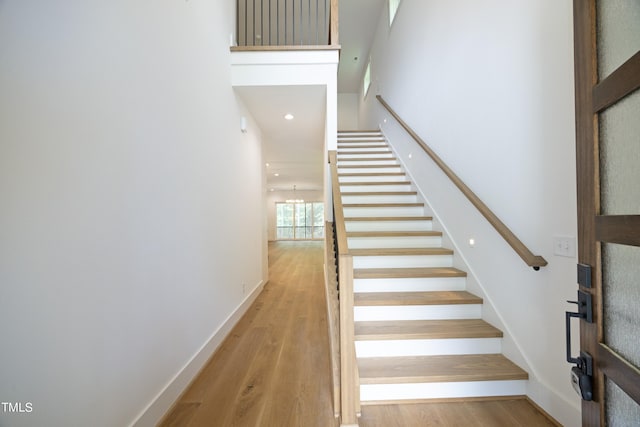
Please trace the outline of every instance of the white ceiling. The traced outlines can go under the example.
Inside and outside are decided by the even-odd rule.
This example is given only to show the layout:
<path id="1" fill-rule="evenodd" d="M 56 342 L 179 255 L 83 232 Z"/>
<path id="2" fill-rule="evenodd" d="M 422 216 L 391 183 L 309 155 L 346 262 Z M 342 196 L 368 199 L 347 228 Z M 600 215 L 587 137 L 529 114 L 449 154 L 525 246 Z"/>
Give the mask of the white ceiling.
<path id="1" fill-rule="evenodd" d="M 369 51 L 382 8 L 386 4 L 386 0 L 339 0 L 339 39 L 342 48 L 338 72 L 338 93 L 359 93 L 361 85 L 364 68 L 368 60 Z"/>
<path id="2" fill-rule="evenodd" d="M 243 100 L 261 129 L 263 145 L 263 158 L 268 165 L 267 170 L 267 187 L 276 190 L 292 190 L 294 184 L 298 190 L 320 190 L 323 186 L 324 133 L 326 109 L 326 86 L 261 86 L 259 87 L 236 87 L 236 91 Z M 287 112 L 295 116 L 293 120 L 283 119 Z"/>
<path id="3" fill-rule="evenodd" d="M 295 184 L 297 190 L 319 190 L 323 189 L 325 105 L 326 94 L 324 86 L 272 86 L 268 87 L 235 87 L 236 91 L 241 97 L 262 130 L 264 160 L 270 165 L 267 170 L 267 188 L 277 190 L 292 190 Z M 339 0 L 339 36 L 341 47 L 341 53 L 338 71 L 338 93 L 358 93 L 364 68 L 367 61 L 369 49 L 382 7 L 386 0 Z M 286 113 L 291 113 L 296 117 L 289 122 L 283 118 Z"/>

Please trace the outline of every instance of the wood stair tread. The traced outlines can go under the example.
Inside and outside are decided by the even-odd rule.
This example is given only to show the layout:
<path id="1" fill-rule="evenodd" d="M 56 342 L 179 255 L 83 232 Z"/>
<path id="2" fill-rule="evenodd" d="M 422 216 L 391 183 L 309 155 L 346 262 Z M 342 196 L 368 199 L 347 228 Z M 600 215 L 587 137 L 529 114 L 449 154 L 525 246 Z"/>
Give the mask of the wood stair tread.
<path id="1" fill-rule="evenodd" d="M 437 237 L 442 236 L 442 232 L 438 231 L 432 231 L 427 231 L 357 231 L 347 232 L 347 237 Z"/>
<path id="2" fill-rule="evenodd" d="M 461 270 L 451 267 L 422 267 L 418 268 L 376 268 L 354 269 L 354 278 L 360 279 L 371 278 L 391 279 L 400 278 L 439 278 L 462 277 L 466 277 L 467 273 Z"/>
<path id="3" fill-rule="evenodd" d="M 354 306 L 398 306 L 421 305 L 443 305 L 466 304 L 482 304 L 482 298 L 476 296 L 466 291 L 435 291 L 431 292 L 376 292 L 354 293 Z"/>
<path id="4" fill-rule="evenodd" d="M 338 160 L 340 160 L 340 156 L 347 155 L 376 155 L 387 154 L 391 154 L 392 152 L 388 150 L 386 151 L 354 151 L 342 150 L 338 150 Z M 379 147 L 384 148 L 383 146 L 379 146 Z M 344 160 L 346 159 L 341 159 Z"/>
<path id="5" fill-rule="evenodd" d="M 373 208 L 378 207 L 423 207 L 424 203 L 417 202 L 419 203 L 367 203 L 347 204 L 343 204 L 343 207 L 369 207 Z"/>
<path id="6" fill-rule="evenodd" d="M 356 168 L 360 169 L 367 168 L 401 168 L 400 164 L 396 163 L 392 164 L 370 165 L 337 165 L 338 169 L 349 169 Z M 388 159 L 391 160 L 396 160 L 394 159 Z"/>
<path id="7" fill-rule="evenodd" d="M 366 177 L 387 176 L 403 176 L 407 175 L 403 172 L 358 172 L 352 173 L 345 172 L 347 173 L 338 173 L 338 177 Z"/>
<path id="8" fill-rule="evenodd" d="M 365 321 L 355 322 L 355 338 L 360 341 L 375 340 L 424 339 L 480 338 L 488 338 L 503 337 L 503 332 L 481 319 L 456 319 L 454 320 L 405 320 L 383 321 Z"/>
<path id="9" fill-rule="evenodd" d="M 341 192 L 341 196 L 387 196 L 400 195 L 413 196 L 417 195 L 417 191 L 377 191 L 373 192 Z"/>
<path id="10" fill-rule="evenodd" d="M 356 248 L 354 249 L 349 249 L 349 253 L 354 256 L 393 256 L 416 255 L 453 255 L 453 250 L 445 248 Z"/>
<path id="11" fill-rule="evenodd" d="M 337 143 L 353 143 L 364 142 L 362 143 L 371 142 L 386 142 L 386 139 L 381 135 L 369 135 L 365 136 L 337 136 Z"/>
<path id="12" fill-rule="evenodd" d="M 390 216 L 388 217 L 346 217 L 344 222 L 350 221 L 355 222 L 378 221 L 432 221 L 434 217 L 428 216 Z"/>
<path id="13" fill-rule="evenodd" d="M 341 152 L 342 150 L 361 149 L 384 148 L 388 148 L 388 144 L 383 141 L 370 141 L 370 144 L 360 143 L 338 142 L 338 152 Z"/>
<path id="14" fill-rule="evenodd" d="M 396 185 L 400 186 L 405 185 L 411 185 L 411 181 L 382 181 L 378 182 L 372 181 L 368 181 L 366 182 L 346 182 L 340 183 L 340 186 L 377 186 Z"/>
<path id="15" fill-rule="evenodd" d="M 367 139 L 359 139 L 361 140 L 353 139 L 348 139 L 338 140 L 337 143 L 338 152 L 345 149 L 365 148 L 366 149 L 382 147 L 390 147 L 386 140 L 382 139 L 375 139 L 369 138 Z"/>
<path id="16" fill-rule="evenodd" d="M 351 158 L 338 158 L 338 163 L 342 162 L 365 162 L 372 161 L 370 162 L 379 161 L 394 161 L 398 159 L 394 156 L 385 156 L 383 157 L 373 157 Z M 338 165 L 338 167 L 342 167 L 339 164 Z"/>
<path id="17" fill-rule="evenodd" d="M 357 361 L 359 369 L 361 384 L 376 384 L 444 382 L 483 381 L 528 380 L 528 374 L 501 354 L 488 354 L 474 355 L 452 355 L 397 357 L 361 358 Z"/>

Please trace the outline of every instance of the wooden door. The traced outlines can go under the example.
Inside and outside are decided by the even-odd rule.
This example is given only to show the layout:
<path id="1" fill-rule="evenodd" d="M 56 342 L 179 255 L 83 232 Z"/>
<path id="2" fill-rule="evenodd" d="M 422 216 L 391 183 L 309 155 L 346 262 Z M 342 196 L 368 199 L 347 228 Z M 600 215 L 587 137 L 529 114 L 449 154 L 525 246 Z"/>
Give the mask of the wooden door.
<path id="1" fill-rule="evenodd" d="M 579 289 L 593 296 L 593 323 L 580 319 L 581 351 L 593 357 L 593 400 L 582 402 L 582 425 L 587 426 L 612 425 L 640 426 L 640 284 L 640 89 L 640 0 L 574 0 L 574 32 L 575 52 L 579 262 L 591 267 L 591 286 L 584 280 Z"/>

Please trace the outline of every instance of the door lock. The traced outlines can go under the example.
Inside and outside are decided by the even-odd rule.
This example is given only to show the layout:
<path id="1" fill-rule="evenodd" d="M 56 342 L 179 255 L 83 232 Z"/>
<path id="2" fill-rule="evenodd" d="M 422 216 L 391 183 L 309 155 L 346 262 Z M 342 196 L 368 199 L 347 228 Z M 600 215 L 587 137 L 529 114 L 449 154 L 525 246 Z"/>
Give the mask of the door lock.
<path id="1" fill-rule="evenodd" d="M 585 400 L 589 401 L 593 399 L 592 381 L 593 373 L 593 359 L 588 353 L 580 351 L 580 357 L 572 357 L 571 346 L 571 317 L 579 318 L 591 323 L 593 322 L 592 297 L 590 293 L 578 290 L 578 301 L 568 301 L 566 302 L 578 304 L 578 312 L 571 312 L 567 311 L 565 314 L 566 322 L 566 356 L 567 362 L 577 365 L 571 368 L 571 379 L 572 385 L 578 394 Z"/>
<path id="2" fill-rule="evenodd" d="M 593 400 L 592 382 L 593 368 L 593 364 L 592 357 L 587 353 L 581 352 L 578 365 L 571 368 L 571 382 L 574 389 L 582 398 L 584 400 L 589 401 Z"/>

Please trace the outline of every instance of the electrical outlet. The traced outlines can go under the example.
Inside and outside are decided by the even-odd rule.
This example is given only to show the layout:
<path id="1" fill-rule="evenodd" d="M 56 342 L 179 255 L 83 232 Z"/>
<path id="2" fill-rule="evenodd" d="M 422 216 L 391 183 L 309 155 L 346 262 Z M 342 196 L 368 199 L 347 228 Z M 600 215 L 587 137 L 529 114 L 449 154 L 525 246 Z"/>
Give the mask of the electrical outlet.
<path id="1" fill-rule="evenodd" d="M 559 256 L 568 257 L 576 257 L 576 241 L 575 237 L 571 236 L 554 236 L 553 240 L 554 248 L 554 254 Z"/>

